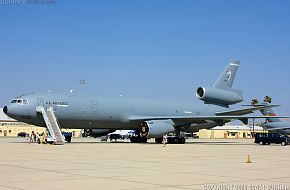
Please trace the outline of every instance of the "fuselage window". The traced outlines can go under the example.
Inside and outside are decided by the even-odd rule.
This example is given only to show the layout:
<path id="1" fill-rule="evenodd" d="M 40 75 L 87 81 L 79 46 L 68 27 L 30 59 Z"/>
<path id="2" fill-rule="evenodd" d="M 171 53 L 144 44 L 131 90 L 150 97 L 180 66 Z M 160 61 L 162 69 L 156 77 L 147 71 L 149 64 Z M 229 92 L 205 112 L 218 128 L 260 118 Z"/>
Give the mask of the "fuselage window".
<path id="1" fill-rule="evenodd" d="M 15 103 L 23 105 L 28 105 L 29 103 L 28 104 L 28 99 L 15 99 L 11 101 L 11 103 Z"/>
<path id="2" fill-rule="evenodd" d="M 27 99 L 23 99 L 23 104 L 28 104 L 28 100 Z"/>

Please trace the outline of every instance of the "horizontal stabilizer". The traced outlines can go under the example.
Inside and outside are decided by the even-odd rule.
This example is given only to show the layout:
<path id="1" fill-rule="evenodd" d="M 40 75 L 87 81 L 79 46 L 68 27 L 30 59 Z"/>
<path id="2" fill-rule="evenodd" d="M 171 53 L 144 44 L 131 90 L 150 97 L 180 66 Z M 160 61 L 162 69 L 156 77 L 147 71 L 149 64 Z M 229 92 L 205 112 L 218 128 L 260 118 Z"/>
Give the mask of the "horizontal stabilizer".
<path id="1" fill-rule="evenodd" d="M 262 106 L 248 108 L 244 109 L 233 110 L 229 111 L 220 112 L 216 112 L 216 115 L 219 116 L 235 115 L 243 115 L 247 114 L 254 113 L 254 111 L 261 110 L 267 108 L 276 107 L 280 105 L 260 105 Z"/>

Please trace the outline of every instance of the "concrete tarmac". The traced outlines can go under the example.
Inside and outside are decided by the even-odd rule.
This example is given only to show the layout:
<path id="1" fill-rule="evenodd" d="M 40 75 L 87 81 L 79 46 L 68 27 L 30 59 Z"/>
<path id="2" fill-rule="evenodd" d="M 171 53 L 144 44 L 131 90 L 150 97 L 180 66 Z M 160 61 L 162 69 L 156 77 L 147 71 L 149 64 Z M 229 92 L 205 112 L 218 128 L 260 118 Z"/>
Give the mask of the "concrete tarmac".
<path id="1" fill-rule="evenodd" d="M 23 138 L 8 138 L 0 137 L 0 190 L 58 190 L 62 189 L 73 190 L 119 189 L 124 190 L 146 189 L 151 190 L 199 189 L 206 190 L 290 190 L 290 146 L 273 145 L 267 146 L 254 145 L 253 140 L 211 140 L 193 139 L 183 145 L 162 145 L 151 142 L 144 144 L 132 144 L 127 141 L 114 143 L 102 142 L 98 139 L 86 138 L 75 138 L 72 143 L 61 146 L 30 144 Z M 246 163 L 249 154 L 253 163 Z"/>

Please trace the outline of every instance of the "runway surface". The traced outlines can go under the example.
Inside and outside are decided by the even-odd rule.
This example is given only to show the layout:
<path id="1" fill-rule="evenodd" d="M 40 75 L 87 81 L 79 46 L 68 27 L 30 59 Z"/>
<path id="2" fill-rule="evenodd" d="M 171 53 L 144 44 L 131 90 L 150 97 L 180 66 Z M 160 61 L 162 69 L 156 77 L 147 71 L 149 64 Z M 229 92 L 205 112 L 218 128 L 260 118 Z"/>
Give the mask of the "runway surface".
<path id="1" fill-rule="evenodd" d="M 160 190 L 191 189 L 214 190 L 290 190 L 290 146 L 273 145 L 267 146 L 254 145 L 253 140 L 211 140 L 193 139 L 183 145 L 161 145 L 150 142 L 146 144 L 132 144 L 127 141 L 114 143 L 102 142 L 98 139 L 86 138 L 75 138 L 72 143 L 61 146 L 30 144 L 23 138 L 8 138 L 0 137 L 0 190 L 57 190 L 64 189 L 69 190 L 112 189 L 133 190 L 138 189 Z M 253 163 L 246 163 L 249 154 Z"/>

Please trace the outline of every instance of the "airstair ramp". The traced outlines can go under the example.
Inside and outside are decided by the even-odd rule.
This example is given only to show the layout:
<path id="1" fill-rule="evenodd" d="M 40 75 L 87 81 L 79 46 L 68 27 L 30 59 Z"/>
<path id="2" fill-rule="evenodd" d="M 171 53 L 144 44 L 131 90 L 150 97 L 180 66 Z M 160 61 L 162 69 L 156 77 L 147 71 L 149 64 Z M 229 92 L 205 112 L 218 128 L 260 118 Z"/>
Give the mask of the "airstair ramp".
<path id="1" fill-rule="evenodd" d="M 47 127 L 50 133 L 54 140 L 55 140 L 53 144 L 58 145 L 64 145 L 65 141 L 62 135 L 59 124 L 56 117 L 54 113 L 54 111 L 52 107 L 48 107 L 46 111 L 43 106 L 38 106 L 36 109 L 36 111 L 42 113 L 44 119 Z"/>

